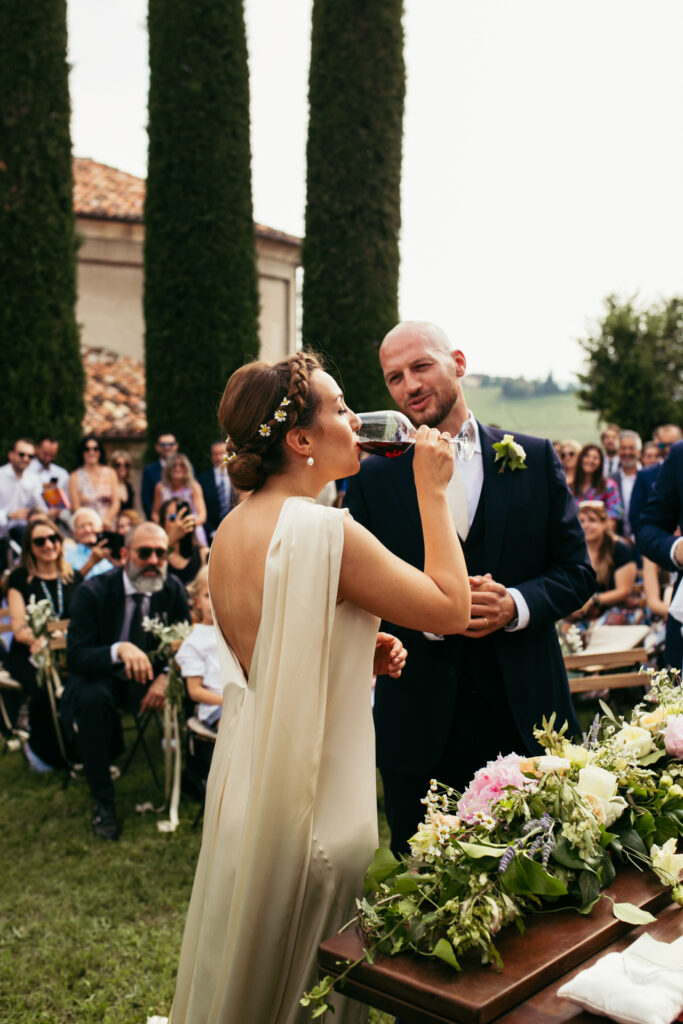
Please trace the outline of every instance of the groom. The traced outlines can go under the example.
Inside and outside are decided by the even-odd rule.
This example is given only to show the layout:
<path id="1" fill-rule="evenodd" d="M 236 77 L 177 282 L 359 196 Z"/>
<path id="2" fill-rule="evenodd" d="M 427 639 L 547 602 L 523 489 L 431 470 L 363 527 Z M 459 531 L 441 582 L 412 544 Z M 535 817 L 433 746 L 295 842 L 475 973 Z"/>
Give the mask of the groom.
<path id="1" fill-rule="evenodd" d="M 573 500 L 550 442 L 524 435 L 515 438 L 524 448 L 523 467 L 516 467 L 513 449 L 496 463 L 494 444 L 503 440 L 503 431 L 478 423 L 468 410 L 462 386 L 466 360 L 437 325 L 405 321 L 388 333 L 379 351 L 386 384 L 396 405 L 415 425 L 426 424 L 456 435 L 468 420 L 476 435 L 475 452 L 469 463 L 457 459 L 448 495 L 468 565 L 472 598 L 471 620 L 464 634 L 442 637 L 419 633 L 386 623 L 381 626 L 399 637 L 410 653 L 401 680 L 378 677 L 374 709 L 377 752 L 394 852 L 403 852 L 425 811 L 421 801 L 433 777 L 462 791 L 478 768 L 501 753 L 537 751 L 532 728 L 555 711 L 557 727 L 568 721 L 570 735 L 578 730 L 554 623 L 582 606 L 595 590 L 595 581 Z M 372 457 L 362 463 L 360 474 L 349 481 L 346 502 L 353 516 L 399 557 L 422 569 L 424 548 L 412 468 L 412 452 L 395 459 Z"/>

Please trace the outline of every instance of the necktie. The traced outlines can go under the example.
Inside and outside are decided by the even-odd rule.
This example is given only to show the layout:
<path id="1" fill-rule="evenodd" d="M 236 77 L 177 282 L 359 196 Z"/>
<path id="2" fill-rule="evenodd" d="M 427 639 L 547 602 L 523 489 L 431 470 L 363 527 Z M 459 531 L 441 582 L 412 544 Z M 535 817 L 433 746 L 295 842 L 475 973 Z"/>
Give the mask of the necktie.
<path id="1" fill-rule="evenodd" d="M 469 531 L 469 519 L 465 486 L 456 461 L 451 479 L 447 489 L 447 500 L 458 534 L 463 541 L 467 538 Z"/>
<path id="2" fill-rule="evenodd" d="M 134 603 L 134 609 L 130 624 L 128 640 L 141 650 L 146 652 L 146 647 L 147 633 L 143 630 L 142 623 L 142 610 L 143 594 L 139 594 L 131 595 Z"/>
<path id="3" fill-rule="evenodd" d="M 227 485 L 224 474 L 221 472 L 218 478 L 217 488 L 219 503 L 219 512 L 221 521 L 228 514 L 230 504 Z"/>

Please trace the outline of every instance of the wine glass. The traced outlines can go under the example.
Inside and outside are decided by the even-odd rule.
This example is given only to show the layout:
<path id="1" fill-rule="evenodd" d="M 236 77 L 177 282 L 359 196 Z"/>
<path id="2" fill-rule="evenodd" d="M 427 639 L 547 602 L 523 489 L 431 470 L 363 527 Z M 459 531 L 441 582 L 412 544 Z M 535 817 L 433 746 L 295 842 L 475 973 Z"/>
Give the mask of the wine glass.
<path id="1" fill-rule="evenodd" d="M 359 447 L 363 451 L 389 458 L 397 457 L 405 453 L 415 442 L 417 430 L 405 415 L 395 410 L 383 410 L 357 414 L 360 424 L 357 434 Z M 476 437 L 471 422 L 467 421 L 457 436 L 450 439 L 459 458 L 464 461 L 469 461 L 474 453 Z"/>

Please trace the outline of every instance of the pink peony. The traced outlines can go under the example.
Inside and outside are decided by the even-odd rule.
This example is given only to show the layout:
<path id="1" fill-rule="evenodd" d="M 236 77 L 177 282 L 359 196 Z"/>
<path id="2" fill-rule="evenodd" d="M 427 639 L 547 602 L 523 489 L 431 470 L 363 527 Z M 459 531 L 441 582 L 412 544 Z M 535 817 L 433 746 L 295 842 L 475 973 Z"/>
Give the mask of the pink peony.
<path id="1" fill-rule="evenodd" d="M 663 734 L 666 750 L 669 755 L 677 759 L 683 759 L 683 715 L 671 715 L 667 719 Z"/>
<path id="2" fill-rule="evenodd" d="M 520 761 L 525 760 L 514 753 L 504 756 L 500 755 L 497 760 L 488 762 L 486 766 L 476 772 L 472 781 L 464 793 L 458 804 L 458 814 L 464 821 L 473 822 L 479 814 L 492 815 L 492 808 L 506 793 L 506 787 L 512 786 L 518 790 L 533 784 L 535 780 L 525 777 L 519 767 Z"/>

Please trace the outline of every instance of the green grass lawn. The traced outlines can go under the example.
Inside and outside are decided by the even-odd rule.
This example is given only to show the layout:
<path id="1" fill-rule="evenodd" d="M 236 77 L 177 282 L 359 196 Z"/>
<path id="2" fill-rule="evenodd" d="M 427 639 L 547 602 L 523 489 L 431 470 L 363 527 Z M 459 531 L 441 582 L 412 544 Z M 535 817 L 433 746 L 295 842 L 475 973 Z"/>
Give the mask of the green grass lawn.
<path id="1" fill-rule="evenodd" d="M 191 829 L 198 805 L 184 797 L 181 806 L 181 825 L 174 834 L 161 834 L 156 827 L 157 814 L 136 814 L 135 804 L 159 800 L 142 754 L 136 757 L 128 774 L 116 783 L 118 809 L 125 829 L 118 843 L 99 840 L 90 834 L 91 802 L 85 781 L 71 781 L 65 790 L 62 775 L 40 776 L 30 772 L 22 753 L 0 753 L 0 830 L 2 858 L 0 897 L 0 1021 L 7 1024 L 144 1024 L 147 1015 L 168 1013 L 173 993 L 179 949 L 202 831 Z M 389 1024 L 393 1017 L 371 1010 L 372 1024 Z M 386 824 L 381 822 L 386 843 Z"/>
<path id="2" fill-rule="evenodd" d="M 583 444 L 593 441 L 599 443 L 599 430 L 597 413 L 579 410 L 576 393 L 562 393 L 552 396 L 542 396 L 513 400 L 502 398 L 500 387 L 468 387 L 466 378 L 464 384 L 468 403 L 478 419 L 483 423 L 494 424 L 508 430 L 526 433 L 555 440 L 576 440 Z"/>

